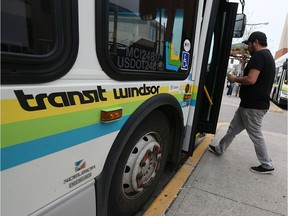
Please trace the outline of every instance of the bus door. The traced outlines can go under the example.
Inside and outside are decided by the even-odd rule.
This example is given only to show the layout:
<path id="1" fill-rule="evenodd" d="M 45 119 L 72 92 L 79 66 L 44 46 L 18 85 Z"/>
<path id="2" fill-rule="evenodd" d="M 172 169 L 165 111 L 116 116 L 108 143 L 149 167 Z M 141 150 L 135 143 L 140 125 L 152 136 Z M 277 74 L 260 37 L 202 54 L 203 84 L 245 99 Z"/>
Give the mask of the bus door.
<path id="1" fill-rule="evenodd" d="M 210 18 L 210 23 L 205 44 L 203 59 L 197 97 L 195 111 L 194 122 L 192 128 L 192 134 L 195 134 L 199 132 L 204 133 L 215 133 L 220 109 L 222 96 L 226 74 L 230 51 L 234 27 L 235 19 L 237 11 L 237 3 L 229 3 L 224 1 L 220 1 L 218 8 L 218 10 L 212 10 Z M 189 151 L 192 154 L 194 147 L 195 138 L 191 137 Z M 214 4 L 211 8 L 217 8 Z"/>

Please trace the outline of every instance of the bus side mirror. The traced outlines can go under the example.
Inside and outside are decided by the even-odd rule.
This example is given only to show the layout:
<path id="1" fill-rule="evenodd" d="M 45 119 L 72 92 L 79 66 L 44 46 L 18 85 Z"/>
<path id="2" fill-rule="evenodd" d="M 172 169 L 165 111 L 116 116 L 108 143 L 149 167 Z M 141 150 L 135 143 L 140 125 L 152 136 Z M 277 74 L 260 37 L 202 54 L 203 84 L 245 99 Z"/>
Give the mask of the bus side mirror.
<path id="1" fill-rule="evenodd" d="M 238 14 L 236 15 L 236 19 L 234 27 L 234 31 L 233 36 L 235 38 L 241 38 L 243 35 L 245 30 L 246 22 L 246 15 L 242 13 L 243 14 Z"/>

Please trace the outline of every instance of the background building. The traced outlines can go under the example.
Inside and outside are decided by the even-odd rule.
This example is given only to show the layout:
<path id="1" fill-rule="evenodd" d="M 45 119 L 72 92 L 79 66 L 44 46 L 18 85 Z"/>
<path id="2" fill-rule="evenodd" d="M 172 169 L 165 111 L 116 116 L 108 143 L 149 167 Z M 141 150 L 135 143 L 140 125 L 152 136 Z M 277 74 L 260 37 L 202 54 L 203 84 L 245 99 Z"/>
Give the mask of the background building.
<path id="1" fill-rule="evenodd" d="M 288 52 L 288 26 L 287 28 L 288 22 L 288 13 L 286 16 L 286 20 L 284 25 L 282 34 L 279 46 L 279 50 L 277 52 L 276 50 L 275 57 L 274 55 L 275 60 L 282 56 Z"/>

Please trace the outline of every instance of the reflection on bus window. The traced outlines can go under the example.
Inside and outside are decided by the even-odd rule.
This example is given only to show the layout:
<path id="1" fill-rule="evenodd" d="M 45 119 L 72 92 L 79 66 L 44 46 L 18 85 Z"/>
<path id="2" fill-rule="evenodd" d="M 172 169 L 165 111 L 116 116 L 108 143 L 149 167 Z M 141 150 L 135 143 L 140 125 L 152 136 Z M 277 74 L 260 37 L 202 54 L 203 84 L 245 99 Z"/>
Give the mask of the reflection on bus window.
<path id="1" fill-rule="evenodd" d="M 54 1 L 46 0 L 32 0 L 28 1 L 22 0 L 1 0 L 1 51 L 4 52 L 22 54 L 43 55 L 49 53 L 53 48 L 55 44 L 55 31 L 53 10 L 51 10 Z"/>
<path id="2" fill-rule="evenodd" d="M 183 70 L 186 72 L 188 71 L 188 62 L 190 53 L 186 52 L 183 58 L 183 43 L 182 38 L 185 9 L 185 3 L 174 0 L 172 4 L 164 3 L 167 1 L 149 1 L 149 5 L 145 0 L 134 0 L 122 1 L 110 0 L 109 29 L 109 42 L 108 47 L 111 59 L 114 65 L 120 69 L 128 69 L 142 71 L 166 71 L 177 72 Z M 187 66 L 180 66 L 187 62 Z"/>
<path id="3" fill-rule="evenodd" d="M 213 33 L 211 41 L 210 49 L 209 54 L 207 66 L 207 70 L 208 74 L 210 71 L 210 67 L 212 63 L 213 52 L 214 48 L 214 42 L 215 38 L 214 37 L 214 33 Z"/>
<path id="4" fill-rule="evenodd" d="M 177 9 L 175 15 L 175 19 L 173 27 L 172 39 L 173 49 L 173 54 L 178 56 L 180 55 L 181 47 L 181 41 L 178 39 L 182 37 L 183 21 L 183 9 Z"/>

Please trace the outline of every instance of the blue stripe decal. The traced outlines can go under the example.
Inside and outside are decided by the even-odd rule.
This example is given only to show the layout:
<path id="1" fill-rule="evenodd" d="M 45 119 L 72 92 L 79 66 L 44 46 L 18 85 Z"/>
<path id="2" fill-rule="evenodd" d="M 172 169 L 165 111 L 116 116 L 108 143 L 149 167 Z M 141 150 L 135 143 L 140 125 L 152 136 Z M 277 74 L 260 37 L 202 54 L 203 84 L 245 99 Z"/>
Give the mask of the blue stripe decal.
<path id="1" fill-rule="evenodd" d="M 196 104 L 196 100 L 195 99 L 191 99 L 190 102 L 190 106 L 195 106 Z"/>
<path id="2" fill-rule="evenodd" d="M 54 135 L 31 141 L 23 143 L 13 146 L 1 149 L 1 171 L 8 169 L 13 167 L 45 156 L 77 145 L 82 143 L 105 135 L 116 131 L 120 130 L 129 117 L 130 116 L 126 116 L 119 120 L 114 122 L 108 123 L 100 123 L 66 132 Z"/>

